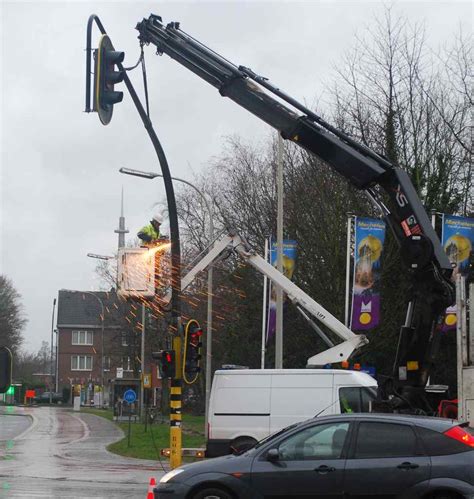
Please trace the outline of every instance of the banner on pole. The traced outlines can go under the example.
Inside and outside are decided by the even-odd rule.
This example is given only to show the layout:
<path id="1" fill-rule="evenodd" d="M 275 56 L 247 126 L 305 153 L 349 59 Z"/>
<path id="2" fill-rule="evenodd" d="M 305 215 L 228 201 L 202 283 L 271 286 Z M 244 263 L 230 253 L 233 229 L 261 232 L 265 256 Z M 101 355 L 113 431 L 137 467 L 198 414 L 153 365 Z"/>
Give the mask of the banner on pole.
<path id="1" fill-rule="evenodd" d="M 283 240 L 283 273 L 288 279 L 292 279 L 294 271 L 297 251 L 297 243 L 293 240 Z M 275 335 L 276 327 L 276 290 L 270 280 L 269 287 L 269 298 L 268 313 L 267 328 L 266 343 L 268 344 L 269 340 Z M 270 246 L 269 259 L 271 264 L 275 267 L 277 267 L 277 242 L 270 239 Z"/>
<path id="2" fill-rule="evenodd" d="M 381 257 L 385 236 L 385 224 L 382 220 L 355 217 L 355 224 L 354 271 L 352 300 L 351 329 L 356 330 L 370 330 L 380 323 L 380 290 L 381 268 Z"/>
<path id="3" fill-rule="evenodd" d="M 455 281 L 457 274 L 466 275 L 469 269 L 469 262 L 474 246 L 474 219 L 463 217 L 443 214 L 442 233 L 442 245 L 451 263 L 455 265 L 452 276 L 453 283 Z M 456 314 L 456 304 L 447 308 L 446 311 L 442 330 L 445 332 L 456 328 L 457 319 Z"/>

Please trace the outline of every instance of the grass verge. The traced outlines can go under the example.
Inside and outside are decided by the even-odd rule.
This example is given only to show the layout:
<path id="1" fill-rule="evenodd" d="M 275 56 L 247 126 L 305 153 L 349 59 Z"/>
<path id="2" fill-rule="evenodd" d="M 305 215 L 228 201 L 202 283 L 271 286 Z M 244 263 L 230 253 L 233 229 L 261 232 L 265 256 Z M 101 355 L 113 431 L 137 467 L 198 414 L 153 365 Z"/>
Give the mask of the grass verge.
<path id="1" fill-rule="evenodd" d="M 130 447 L 128 444 L 128 422 L 115 423 L 123 430 L 125 437 L 119 441 L 109 445 L 107 448 L 109 451 L 123 456 L 144 459 L 157 460 L 160 449 L 169 447 L 169 426 L 168 421 L 162 423 L 148 424 L 146 432 L 144 423 L 131 423 L 130 428 Z M 204 416 L 195 416 L 184 414 L 182 427 L 183 431 L 182 442 L 182 447 L 205 447 L 204 426 Z M 112 411 L 108 410 L 81 408 L 81 412 L 92 414 L 102 417 L 112 421 L 113 419 Z M 164 460 L 167 458 L 160 458 Z"/>

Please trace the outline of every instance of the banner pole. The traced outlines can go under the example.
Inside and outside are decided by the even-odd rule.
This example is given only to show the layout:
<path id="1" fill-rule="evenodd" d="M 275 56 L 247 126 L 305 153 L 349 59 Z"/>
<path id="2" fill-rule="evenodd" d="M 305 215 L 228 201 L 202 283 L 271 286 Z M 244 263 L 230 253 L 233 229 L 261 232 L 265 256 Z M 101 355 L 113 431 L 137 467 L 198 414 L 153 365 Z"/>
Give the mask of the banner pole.
<path id="1" fill-rule="evenodd" d="M 345 318 L 344 323 L 346 327 L 349 327 L 349 311 L 350 289 L 350 277 L 351 255 L 351 244 L 352 222 L 353 214 L 349 212 L 347 214 L 347 236 L 346 259 L 346 278 L 345 301 Z"/>
<path id="2" fill-rule="evenodd" d="M 261 348 L 261 369 L 265 369 L 265 363 L 266 341 L 266 334 L 267 324 L 266 317 L 267 315 L 268 279 L 266 275 L 264 275 L 263 290 L 263 297 L 262 304 L 263 302 L 262 317 L 262 325 Z M 268 238 L 265 238 L 265 242 L 264 255 L 265 261 L 268 261 L 268 249 L 269 245 Z"/>
<path id="3" fill-rule="evenodd" d="M 283 181 L 283 138 L 278 134 L 278 149 L 277 172 L 277 268 L 279 272 L 283 273 Z M 275 343 L 275 369 L 283 369 L 283 289 L 276 285 L 276 320 Z"/>

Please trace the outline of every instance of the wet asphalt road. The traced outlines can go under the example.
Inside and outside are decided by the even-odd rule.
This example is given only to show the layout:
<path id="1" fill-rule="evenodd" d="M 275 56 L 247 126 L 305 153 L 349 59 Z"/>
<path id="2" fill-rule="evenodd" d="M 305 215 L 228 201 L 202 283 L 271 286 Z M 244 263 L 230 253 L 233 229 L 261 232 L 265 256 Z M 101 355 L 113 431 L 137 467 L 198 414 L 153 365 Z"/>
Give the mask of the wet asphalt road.
<path id="1" fill-rule="evenodd" d="M 74 413 L 65 409 L 45 406 L 28 408 L 16 407 L 10 409 L 7 415 L 5 407 L 0 409 L 0 498 L 105 498 L 146 498 L 150 476 L 158 480 L 163 474 L 156 462 L 122 457 L 107 452 L 105 448 L 108 444 L 120 439 L 123 435 L 120 429 L 108 420 L 89 414 Z"/>

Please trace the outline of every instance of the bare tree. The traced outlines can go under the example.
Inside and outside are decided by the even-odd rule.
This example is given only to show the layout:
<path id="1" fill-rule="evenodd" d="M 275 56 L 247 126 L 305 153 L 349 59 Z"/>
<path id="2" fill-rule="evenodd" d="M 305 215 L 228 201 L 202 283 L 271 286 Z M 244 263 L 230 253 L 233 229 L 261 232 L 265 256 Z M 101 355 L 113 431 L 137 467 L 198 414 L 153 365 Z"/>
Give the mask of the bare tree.
<path id="1" fill-rule="evenodd" d="M 0 275 L 0 345 L 5 346 L 11 349 L 13 353 L 17 352 L 23 340 L 22 333 L 27 321 L 23 313 L 20 295 L 14 287 L 10 279 L 3 275 Z"/>
<path id="2" fill-rule="evenodd" d="M 382 17 L 375 19 L 370 29 L 357 38 L 355 46 L 337 69 L 332 102 L 332 113 L 338 126 L 407 171 L 427 210 L 465 215 L 472 209 L 473 184 L 472 179 L 470 111 L 472 104 L 469 90 L 470 58 L 470 46 L 462 35 L 454 37 L 448 48 L 438 51 L 427 46 L 424 28 L 419 25 L 412 25 L 406 18 L 394 16 L 391 7 L 387 7 Z M 399 326 L 403 321 L 407 285 L 395 242 L 389 234 L 385 244 L 382 283 L 382 325 L 374 331 L 370 349 L 363 353 L 362 359 L 380 365 L 387 364 L 386 360 L 392 358 L 397 340 Z M 454 385 L 455 370 L 450 368 L 437 378 L 436 372 L 432 379 Z M 447 336 L 442 340 L 448 343 L 441 350 L 441 355 L 452 351 L 453 336 Z M 454 366 L 447 356 L 438 365 Z"/>
<path id="3" fill-rule="evenodd" d="M 445 212 L 465 214 L 472 203 L 472 178 L 470 130 L 470 100 L 468 88 L 469 62 L 469 46 L 463 38 L 457 38 L 441 59 L 437 58 L 426 44 L 424 28 L 419 25 L 411 25 L 407 19 L 394 16 L 391 8 L 387 7 L 383 17 L 375 19 L 372 27 L 363 36 L 359 36 L 354 47 L 337 70 L 333 93 L 333 114 L 338 126 L 385 156 L 394 163 L 406 169 L 427 208 Z"/>

